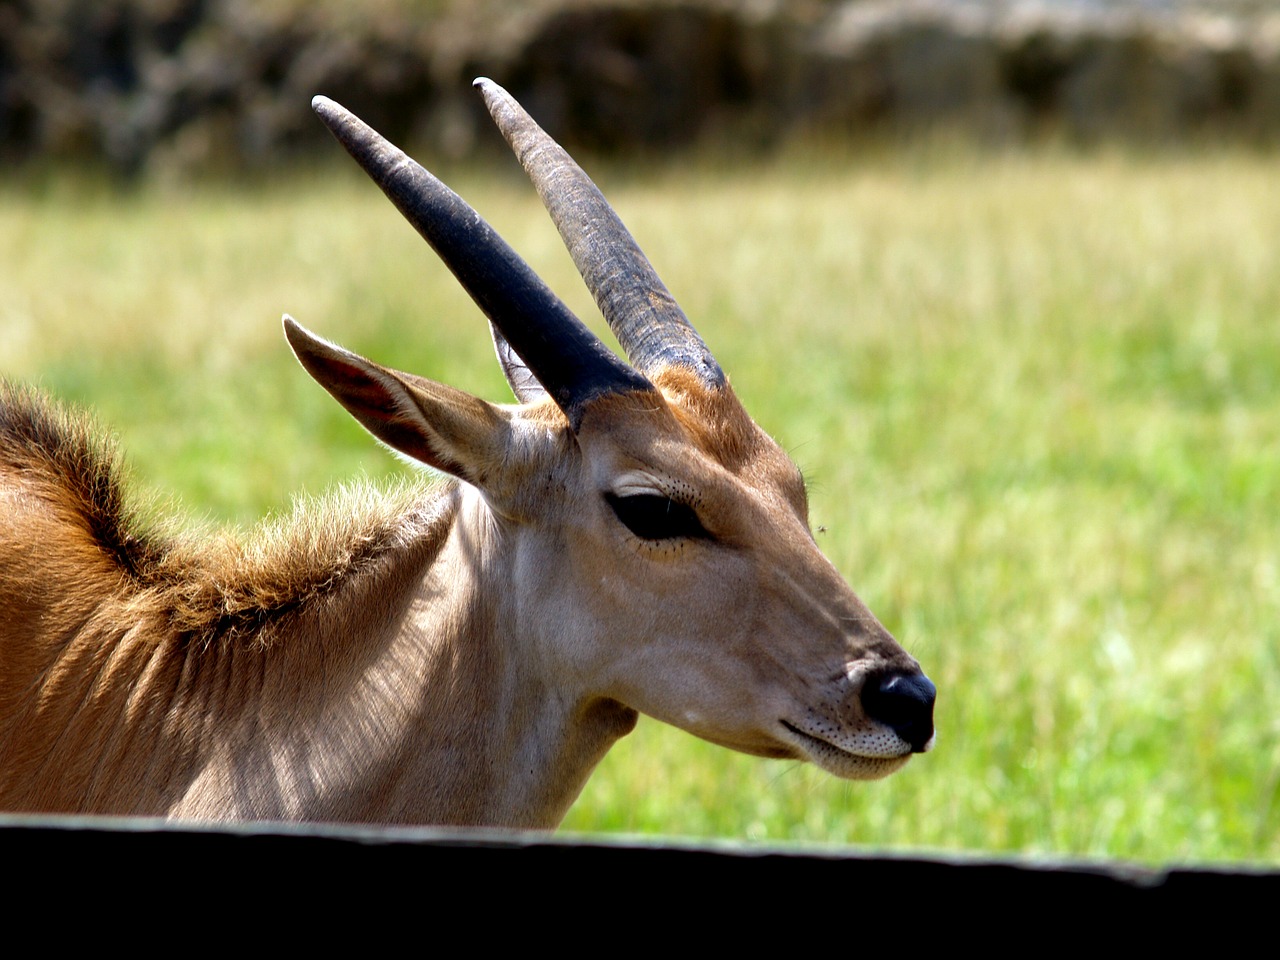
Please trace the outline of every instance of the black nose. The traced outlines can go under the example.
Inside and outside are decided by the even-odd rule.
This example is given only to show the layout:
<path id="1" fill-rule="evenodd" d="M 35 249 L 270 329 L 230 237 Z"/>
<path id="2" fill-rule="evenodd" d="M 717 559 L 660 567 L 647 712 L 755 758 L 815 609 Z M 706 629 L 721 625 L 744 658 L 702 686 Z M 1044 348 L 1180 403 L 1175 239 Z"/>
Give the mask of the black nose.
<path id="1" fill-rule="evenodd" d="M 911 746 L 913 752 L 922 752 L 934 734 L 933 711 L 936 694 L 936 686 L 922 673 L 905 674 L 894 673 L 868 678 L 862 692 L 863 709 L 868 716 L 890 727 Z"/>

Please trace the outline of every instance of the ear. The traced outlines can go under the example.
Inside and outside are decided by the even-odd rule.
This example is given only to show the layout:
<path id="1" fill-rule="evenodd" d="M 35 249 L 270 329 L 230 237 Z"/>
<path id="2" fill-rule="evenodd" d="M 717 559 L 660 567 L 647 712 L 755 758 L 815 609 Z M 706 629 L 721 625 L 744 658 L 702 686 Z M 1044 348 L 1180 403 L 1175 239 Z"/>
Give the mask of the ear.
<path id="1" fill-rule="evenodd" d="M 287 315 L 283 319 L 286 337 L 302 366 L 377 439 L 405 455 L 485 489 L 501 466 L 511 443 L 510 421 L 501 409 L 455 388 L 383 367 L 312 334 Z"/>

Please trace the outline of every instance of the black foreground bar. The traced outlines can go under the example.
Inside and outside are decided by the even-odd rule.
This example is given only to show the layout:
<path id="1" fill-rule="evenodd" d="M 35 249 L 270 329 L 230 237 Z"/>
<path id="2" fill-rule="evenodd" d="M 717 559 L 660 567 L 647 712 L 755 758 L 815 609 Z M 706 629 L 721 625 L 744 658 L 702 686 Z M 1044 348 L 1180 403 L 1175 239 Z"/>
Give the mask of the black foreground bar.
<path id="1" fill-rule="evenodd" d="M 492 934 L 501 935 L 512 918 L 624 913 L 663 920 L 659 928 L 642 923 L 623 935 L 626 940 L 655 938 L 669 920 L 694 920 L 705 933 L 707 923 L 733 919 L 730 937 L 749 937 L 763 923 L 840 924 L 855 938 L 884 920 L 898 924 L 899 935 L 938 936 L 931 920 L 967 914 L 982 928 L 1042 919 L 1053 924 L 1040 932 L 1043 947 L 1096 935 L 1099 915 L 1124 917 L 1126 936 L 1149 936 L 1137 923 L 1156 922 L 1165 937 L 1191 928 L 1232 930 L 1274 922 L 1270 911 L 1280 908 L 1280 870 L 1242 867 L 1179 867 L 1157 870 L 1106 862 L 1059 862 L 934 855 L 908 856 L 842 850 L 804 850 L 479 831 L 267 824 L 203 827 L 149 820 L 0 816 L 0 865 L 18 888 L 10 918 L 21 921 L 23 898 L 42 902 L 53 889 L 72 899 L 81 894 L 100 907 L 114 900 L 177 908 L 226 898 L 275 910 L 285 902 L 306 902 L 309 912 L 341 923 L 368 909 L 424 908 L 439 918 L 454 910 L 494 910 Z"/>

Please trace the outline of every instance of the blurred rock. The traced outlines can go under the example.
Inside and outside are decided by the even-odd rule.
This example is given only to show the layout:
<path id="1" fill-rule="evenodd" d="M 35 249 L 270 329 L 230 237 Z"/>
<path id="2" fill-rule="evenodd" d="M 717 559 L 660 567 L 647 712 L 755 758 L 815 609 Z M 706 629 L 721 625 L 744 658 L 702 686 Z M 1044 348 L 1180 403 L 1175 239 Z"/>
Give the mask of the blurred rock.
<path id="1" fill-rule="evenodd" d="M 942 126 L 1000 139 L 1053 135 L 1072 140 L 1124 139 L 1169 141 L 1222 136 L 1271 143 L 1280 135 L 1280 12 L 1262 1 L 1129 0 L 1117 4 L 1090 0 L 612 0 L 538 0 L 521 4 L 487 0 L 374 0 L 358 5 L 326 0 L 0 0 L 0 151 L 8 161 L 32 158 L 100 158 L 123 172 L 233 169 L 285 162 L 326 137 L 307 106 L 320 91 L 351 107 L 391 138 L 458 157 L 497 142 L 468 83 L 482 73 L 506 85 L 557 138 L 600 150 L 667 150 L 708 138 L 734 137 L 748 147 L 772 143 L 799 130 L 912 132 Z"/>

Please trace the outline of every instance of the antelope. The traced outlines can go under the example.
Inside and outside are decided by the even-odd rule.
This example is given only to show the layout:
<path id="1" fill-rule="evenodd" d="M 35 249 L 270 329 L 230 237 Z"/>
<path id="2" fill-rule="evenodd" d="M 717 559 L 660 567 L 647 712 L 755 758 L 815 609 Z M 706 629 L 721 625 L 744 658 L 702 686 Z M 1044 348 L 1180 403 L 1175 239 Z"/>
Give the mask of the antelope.
<path id="1" fill-rule="evenodd" d="M 403 456 L 449 475 L 446 484 L 344 494 L 250 537 L 196 538 L 143 528 L 126 507 L 114 453 L 89 423 L 25 389 L 5 387 L 0 421 L 0 810 L 136 815 L 207 820 L 300 820 L 555 828 L 604 753 L 645 713 L 712 742 L 757 756 L 810 761 L 840 778 L 882 778 L 933 745 L 934 686 L 821 555 L 808 526 L 806 490 L 799 470 L 745 412 L 722 370 L 594 183 L 498 84 L 476 80 L 492 116 L 534 184 L 630 364 L 610 351 L 460 197 L 337 103 L 317 96 L 312 109 L 449 267 L 489 320 L 499 362 L 518 403 L 500 406 L 418 376 L 389 369 L 319 338 L 285 315 L 284 334 L 302 366 L 378 440 Z"/>

